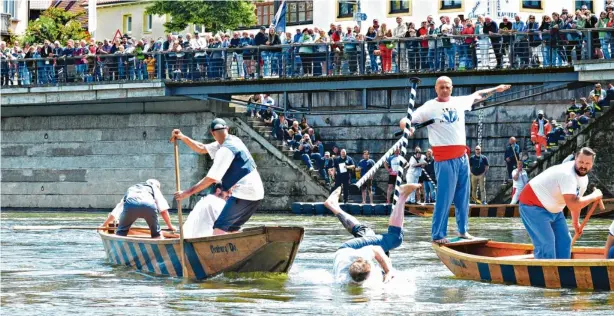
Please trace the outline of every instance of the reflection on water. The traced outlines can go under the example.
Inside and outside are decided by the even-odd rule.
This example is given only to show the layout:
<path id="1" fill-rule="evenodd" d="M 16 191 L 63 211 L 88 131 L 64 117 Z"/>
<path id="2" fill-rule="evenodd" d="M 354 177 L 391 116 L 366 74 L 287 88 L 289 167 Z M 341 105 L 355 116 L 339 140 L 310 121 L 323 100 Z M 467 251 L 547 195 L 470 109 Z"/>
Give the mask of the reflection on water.
<path id="1" fill-rule="evenodd" d="M 296 225 L 305 227 L 305 236 L 291 271 L 287 274 L 226 274 L 201 282 L 159 277 L 107 264 L 100 237 L 93 231 L 13 231 L 8 228 L 15 225 L 53 225 L 92 226 L 101 223 L 106 215 L 101 213 L 1 213 L 0 245 L 2 250 L 0 258 L 2 287 L 0 298 L 3 314 L 57 315 L 61 314 L 156 315 L 175 313 L 201 315 L 205 314 L 264 315 L 286 313 L 323 315 L 338 314 L 358 315 L 427 313 L 462 314 L 517 314 L 537 312 L 541 315 L 558 315 L 562 312 L 580 311 L 597 315 L 611 314 L 614 309 L 614 292 L 588 292 L 490 284 L 456 279 L 437 258 L 430 246 L 430 219 L 411 217 L 405 218 L 405 243 L 391 254 L 396 273 L 394 278 L 387 286 L 367 288 L 334 284 L 332 274 L 333 255 L 338 246 L 350 237 L 334 217 L 299 217 L 280 215 L 263 215 L 254 217 L 249 225 Z M 519 219 L 487 219 L 471 218 L 470 233 L 495 240 L 524 243 L 530 241 Z M 577 245 L 603 247 L 610 220 L 592 219 Z M 387 217 L 360 218 L 380 232 L 387 227 Z M 452 218 L 450 228 L 456 227 Z"/>

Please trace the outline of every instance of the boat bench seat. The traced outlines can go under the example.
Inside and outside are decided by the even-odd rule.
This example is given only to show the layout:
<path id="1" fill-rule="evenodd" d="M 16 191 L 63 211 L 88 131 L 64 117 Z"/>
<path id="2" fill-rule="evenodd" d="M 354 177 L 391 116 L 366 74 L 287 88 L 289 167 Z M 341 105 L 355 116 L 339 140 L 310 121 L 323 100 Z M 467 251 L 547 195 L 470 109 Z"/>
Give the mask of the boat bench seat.
<path id="1" fill-rule="evenodd" d="M 523 254 L 521 255 L 513 255 L 509 256 L 495 257 L 498 259 L 514 260 L 525 259 L 534 259 L 534 254 Z"/>

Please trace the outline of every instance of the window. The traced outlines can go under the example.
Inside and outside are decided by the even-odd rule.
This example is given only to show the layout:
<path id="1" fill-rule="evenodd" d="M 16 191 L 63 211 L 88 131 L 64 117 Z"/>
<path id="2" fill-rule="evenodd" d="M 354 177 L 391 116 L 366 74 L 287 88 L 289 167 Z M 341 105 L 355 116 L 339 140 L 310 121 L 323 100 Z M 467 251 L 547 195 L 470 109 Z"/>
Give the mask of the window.
<path id="1" fill-rule="evenodd" d="M 538 1 L 540 0 L 536 1 L 522 1 L 522 9 L 539 10 L 543 10 L 542 1 Z"/>
<path id="2" fill-rule="evenodd" d="M 398 13 L 409 13 L 409 7 L 410 5 L 409 0 L 391 0 L 393 1 L 389 1 L 390 5 L 390 9 L 389 13 L 391 14 Z"/>
<path id="3" fill-rule="evenodd" d="M 352 18 L 357 11 L 357 2 L 354 0 L 338 0 L 338 13 L 337 18 Z"/>
<path id="4" fill-rule="evenodd" d="M 575 10 L 579 10 L 583 7 L 582 6 L 586 5 L 587 9 L 593 13 L 595 12 L 593 6 L 593 1 L 591 0 L 586 1 L 586 0 L 584 1 L 575 1 Z"/>
<path id="5" fill-rule="evenodd" d="M 274 11 L 274 2 L 264 2 L 260 3 L 256 3 L 256 7 L 257 25 L 262 25 L 267 26 L 271 24 L 271 23 L 274 19 L 275 12 Z"/>
<path id="6" fill-rule="evenodd" d="M 307 1 L 295 1 L 286 3 L 287 7 L 287 24 L 309 24 L 313 23 L 313 0 Z"/>
<path id="7" fill-rule="evenodd" d="M 201 24 L 202 25 L 199 25 L 195 24 L 194 27 L 194 32 L 197 32 L 203 34 L 205 30 L 205 26 Z"/>
<path id="8" fill-rule="evenodd" d="M 153 16 L 150 14 L 145 14 L 144 17 L 144 25 L 143 29 L 145 33 L 149 33 L 152 31 L 153 23 Z"/>
<path id="9" fill-rule="evenodd" d="M 132 31 L 132 16 L 130 15 L 124 15 L 123 18 L 123 33 L 126 34 L 130 34 Z"/>
<path id="10" fill-rule="evenodd" d="M 11 18 L 16 19 L 17 19 L 16 14 L 15 5 L 15 1 L 17 0 L 4 0 L 3 3 L 4 13 L 7 13 L 11 15 Z"/>
<path id="11" fill-rule="evenodd" d="M 447 10 L 462 10 L 463 8 L 463 1 L 461 0 L 441 0 L 440 3 L 439 9 L 440 11 Z"/>

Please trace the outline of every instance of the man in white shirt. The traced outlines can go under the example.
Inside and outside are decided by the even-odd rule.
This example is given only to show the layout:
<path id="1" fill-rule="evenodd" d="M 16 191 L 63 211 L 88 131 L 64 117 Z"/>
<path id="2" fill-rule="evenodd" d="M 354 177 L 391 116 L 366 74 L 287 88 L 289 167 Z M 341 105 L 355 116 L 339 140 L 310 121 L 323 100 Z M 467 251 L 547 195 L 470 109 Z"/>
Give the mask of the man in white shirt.
<path id="1" fill-rule="evenodd" d="M 417 146 L 414 151 L 414 155 L 410 158 L 409 163 L 409 168 L 408 172 L 407 183 L 419 183 L 419 179 L 422 173 L 423 168 L 426 166 L 426 161 L 424 157 L 421 152 L 421 148 Z M 416 204 L 416 192 L 412 192 L 409 196 L 408 201 L 412 204 Z"/>
<path id="2" fill-rule="evenodd" d="M 483 96 L 495 92 L 503 92 L 511 87 L 507 85 L 501 85 L 495 88 L 480 90 L 469 96 L 452 97 L 452 81 L 449 77 L 443 76 L 437 79 L 435 89 L 438 97 L 425 103 L 413 113 L 411 123 L 420 123 L 435 119 L 433 124 L 428 125 L 428 132 L 429 142 L 432 147 L 435 163 L 436 181 L 438 185 L 435 208 L 432 223 L 432 241 L 436 243 L 449 243 L 446 238 L 449 210 L 453 201 L 456 209 L 456 220 L 460 238 L 473 238 L 468 232 L 468 220 L 470 185 L 469 166 L 466 144 L 465 117 L 465 111 L 471 111 L 475 101 L 482 100 Z M 407 118 L 403 118 L 400 123 L 400 128 L 404 129 L 407 123 Z M 410 129 L 412 135 L 414 129 Z"/>
<path id="3" fill-rule="evenodd" d="M 216 184 L 213 193 L 209 194 L 202 198 L 196 204 L 183 225 L 182 231 L 183 229 L 184 238 L 194 238 L 205 237 L 213 235 L 213 226 L 223 209 L 228 198 L 228 192 L 224 192 L 220 184 Z"/>
<path id="4" fill-rule="evenodd" d="M 407 27 L 400 16 L 396 18 L 397 26 L 393 30 L 393 37 L 402 40 L 399 43 L 399 53 L 401 58 L 400 61 L 400 67 L 399 67 L 402 72 L 406 72 L 408 67 L 407 52 L 405 43 L 402 39 L 406 37 Z"/>
<path id="5" fill-rule="evenodd" d="M 388 231 L 384 234 L 375 234 L 373 230 L 360 223 L 357 219 L 343 211 L 339 205 L 340 187 L 333 192 L 324 204 L 340 221 L 347 231 L 352 234 L 354 238 L 342 244 L 335 254 L 334 265 L 334 277 L 336 282 L 361 284 L 365 282 L 388 282 L 392 277 L 392 264 L 388 255 L 389 251 L 398 247 L 402 244 L 403 238 L 404 202 L 410 194 L 421 186 L 417 184 L 405 184 L 400 187 L 400 196 L 390 216 Z"/>
<path id="6" fill-rule="evenodd" d="M 560 164 L 549 168 L 530 181 L 520 194 L 520 215 L 523 223 L 534 245 L 534 259 L 571 259 L 571 239 L 563 211 L 566 205 L 570 211 L 574 228 L 576 234 L 581 235 L 582 231 L 579 222 L 580 210 L 593 202 L 599 201 L 602 197 L 601 191 L 597 189 L 591 194 L 584 196 L 588 183 L 588 173 L 593 167 L 595 152 L 588 147 L 584 147 L 577 153 L 575 161 Z"/>
<path id="7" fill-rule="evenodd" d="M 125 195 L 108 216 L 102 227 L 106 227 L 117 219 L 119 220 L 118 228 L 115 234 L 122 236 L 127 236 L 131 226 L 138 218 L 143 218 L 149 227 L 152 238 L 162 238 L 160 234 L 160 227 L 158 223 L 158 213 L 162 216 L 169 229 L 174 231 L 168 212 L 169 207 L 168 203 L 161 193 L 159 180 L 149 179 L 144 183 L 140 183 L 129 187 Z"/>
<path id="8" fill-rule="evenodd" d="M 248 149 L 240 139 L 228 133 L 228 126 L 224 120 L 217 118 L 211 122 L 210 130 L 215 142 L 208 144 L 203 144 L 183 135 L 179 129 L 172 130 L 171 142 L 181 140 L 194 151 L 201 154 L 209 153 L 214 162 L 213 166 L 209 170 L 206 177 L 190 188 L 184 191 L 175 192 L 175 199 L 179 201 L 203 190 L 216 183 L 221 183 L 223 191 L 231 191 L 231 197 L 227 200 L 223 210 L 215 222 L 213 234 L 218 235 L 239 231 L 241 227 L 254 213 L 258 208 L 264 196 L 264 188 L 255 163 Z"/>
<path id="9" fill-rule="evenodd" d="M 512 193 L 512 199 L 510 204 L 517 204 L 521 193 L 524 188 L 529 181 L 528 174 L 523 168 L 523 162 L 518 160 L 517 165 L 517 169 L 512 171 L 513 186 Z"/>
<path id="10" fill-rule="evenodd" d="M 609 228 L 609 230 L 607 240 L 604 249 L 605 258 L 608 259 L 614 259 L 614 221 L 613 221 Z"/>

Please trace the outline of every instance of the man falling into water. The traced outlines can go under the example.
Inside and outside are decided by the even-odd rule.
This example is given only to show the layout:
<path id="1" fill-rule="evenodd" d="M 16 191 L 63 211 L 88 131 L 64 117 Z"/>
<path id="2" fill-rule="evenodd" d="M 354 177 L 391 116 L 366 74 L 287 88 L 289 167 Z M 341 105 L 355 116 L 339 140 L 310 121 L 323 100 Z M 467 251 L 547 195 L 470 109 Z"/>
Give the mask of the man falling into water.
<path id="1" fill-rule="evenodd" d="M 446 239 L 449 211 L 450 207 L 454 201 L 459 237 L 468 239 L 473 237 L 468 233 L 468 218 L 470 185 L 469 166 L 466 148 L 465 111 L 471 111 L 475 101 L 482 100 L 485 95 L 495 92 L 503 92 L 511 87 L 507 85 L 501 85 L 495 88 L 480 90 L 468 96 L 452 97 L 452 81 L 449 77 L 443 76 L 437 79 L 435 87 L 437 98 L 426 102 L 412 114 L 412 123 L 420 123 L 435 119 L 434 123 L 428 126 L 429 143 L 432 147 L 435 163 L 435 171 L 438 188 L 436 195 L 436 202 L 432 223 L 432 241 L 441 244 L 450 242 Z M 401 129 L 405 128 L 407 118 L 403 118 L 400 123 Z M 413 127 L 410 132 L 413 134 Z"/>
<path id="2" fill-rule="evenodd" d="M 334 274 L 336 282 L 345 283 L 351 282 L 361 284 L 366 281 L 387 282 L 392 278 L 392 263 L 387 254 L 391 250 L 400 246 L 403 239 L 404 203 L 410 194 L 421 186 L 417 184 L 407 184 L 400 187 L 400 195 L 390 216 L 388 232 L 384 234 L 375 234 L 373 230 L 360 223 L 356 218 L 344 212 L 338 203 L 341 188 L 336 188 L 324 204 L 340 221 L 343 225 L 355 238 L 343 243 L 336 253 L 334 261 Z"/>

